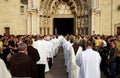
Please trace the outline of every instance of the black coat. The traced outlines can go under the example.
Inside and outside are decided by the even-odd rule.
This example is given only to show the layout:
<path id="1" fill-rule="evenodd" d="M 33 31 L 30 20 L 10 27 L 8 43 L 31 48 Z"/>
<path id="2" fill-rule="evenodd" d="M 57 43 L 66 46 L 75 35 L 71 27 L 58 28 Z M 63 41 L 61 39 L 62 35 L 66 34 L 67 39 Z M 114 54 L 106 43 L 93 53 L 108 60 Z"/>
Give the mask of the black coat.
<path id="1" fill-rule="evenodd" d="M 40 57 L 38 53 L 37 49 L 33 48 L 35 47 L 29 46 L 27 48 L 28 55 L 32 58 L 35 63 L 40 59 Z"/>

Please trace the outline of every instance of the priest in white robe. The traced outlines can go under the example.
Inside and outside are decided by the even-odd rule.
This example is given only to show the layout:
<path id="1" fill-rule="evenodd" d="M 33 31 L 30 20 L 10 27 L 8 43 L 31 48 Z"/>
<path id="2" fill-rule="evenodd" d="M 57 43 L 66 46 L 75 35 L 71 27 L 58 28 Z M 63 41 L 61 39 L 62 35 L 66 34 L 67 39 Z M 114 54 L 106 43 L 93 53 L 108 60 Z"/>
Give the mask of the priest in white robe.
<path id="1" fill-rule="evenodd" d="M 46 45 L 46 49 L 48 50 L 47 54 L 48 52 L 48 58 L 47 56 L 48 62 L 49 67 L 50 69 L 53 63 L 53 58 L 55 51 L 54 45 L 50 40 L 50 36 L 46 36 L 45 41 L 46 39 L 46 43 L 43 45 Z"/>
<path id="2" fill-rule="evenodd" d="M 12 77 L 5 64 L 3 60 L 1 58 L 0 61 L 0 78 L 12 78 Z"/>
<path id="3" fill-rule="evenodd" d="M 98 52 L 94 51 L 92 48 L 92 44 L 90 41 L 86 42 L 85 46 L 86 44 L 86 50 L 80 53 L 76 58 L 76 62 L 79 67 L 80 67 L 80 71 L 79 76 L 78 78 L 100 78 L 101 75 L 100 70 L 100 66 L 101 58 Z"/>
<path id="4" fill-rule="evenodd" d="M 39 37 L 39 39 L 38 40 L 34 42 L 33 47 L 37 49 L 40 57 L 40 59 L 41 60 L 37 61 L 37 66 L 39 75 L 41 78 L 45 78 L 45 72 L 48 72 L 49 70 L 48 62 L 47 59 L 49 55 L 48 50 L 48 48 L 46 46 L 46 41 L 42 38 L 44 37 Z"/>
<path id="5" fill-rule="evenodd" d="M 62 45 L 63 47 L 64 54 L 65 62 L 65 66 L 67 66 L 67 71 L 69 74 L 69 67 L 70 59 L 69 54 L 70 56 L 69 52 L 69 48 L 72 44 L 69 39 L 69 37 L 66 42 Z"/>
<path id="6" fill-rule="evenodd" d="M 78 65 L 76 63 L 76 58 L 79 53 L 81 53 L 82 49 L 82 48 L 77 42 L 77 40 L 74 40 L 72 47 L 71 45 L 69 49 L 70 53 L 70 66 L 69 70 L 70 70 L 69 74 L 69 78 L 78 78 L 79 73 L 79 69 L 80 69 Z"/>
<path id="7" fill-rule="evenodd" d="M 67 44 L 70 43 L 70 42 L 66 40 L 63 44 L 62 46 L 63 48 L 64 56 L 65 62 L 65 66 L 67 66 Z"/>
<path id="8" fill-rule="evenodd" d="M 59 48 L 62 46 L 64 38 L 63 35 L 59 35 L 58 37 L 59 43 Z"/>
<path id="9" fill-rule="evenodd" d="M 52 40 L 51 41 L 54 45 L 55 50 L 53 54 L 54 58 L 56 56 L 58 52 L 59 40 L 54 36 Z"/>

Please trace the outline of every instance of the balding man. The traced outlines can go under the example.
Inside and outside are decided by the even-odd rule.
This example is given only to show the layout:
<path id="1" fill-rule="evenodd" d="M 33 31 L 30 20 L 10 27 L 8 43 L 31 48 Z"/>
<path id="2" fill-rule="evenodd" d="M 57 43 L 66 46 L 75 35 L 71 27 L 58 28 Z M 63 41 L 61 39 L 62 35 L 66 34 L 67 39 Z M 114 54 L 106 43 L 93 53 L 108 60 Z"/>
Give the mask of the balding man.
<path id="1" fill-rule="evenodd" d="M 37 75 L 37 71 L 36 66 L 34 62 L 27 54 L 27 45 L 25 43 L 22 43 L 18 44 L 18 48 L 17 46 L 18 50 L 18 53 L 15 54 L 11 56 L 10 61 L 9 59 L 10 65 L 10 67 L 11 73 L 13 77 L 13 78 L 16 77 L 14 78 L 18 77 L 22 77 L 33 78 L 38 78 Z"/>

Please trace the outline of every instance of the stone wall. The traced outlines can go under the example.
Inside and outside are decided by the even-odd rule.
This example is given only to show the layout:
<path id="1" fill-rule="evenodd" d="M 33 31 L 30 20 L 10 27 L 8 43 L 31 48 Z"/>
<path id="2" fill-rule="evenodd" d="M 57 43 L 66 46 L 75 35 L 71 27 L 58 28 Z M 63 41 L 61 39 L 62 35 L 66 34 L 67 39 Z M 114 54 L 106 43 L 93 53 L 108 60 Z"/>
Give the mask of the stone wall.
<path id="1" fill-rule="evenodd" d="M 112 35 L 116 34 L 117 29 L 115 29 L 115 24 L 116 24 L 120 23 L 120 11 L 117 10 L 118 5 L 120 5 L 120 1 L 118 0 L 99 0 L 102 2 L 100 2 L 101 16 L 101 34 L 105 34 L 109 35 L 113 34 Z"/>
<path id="2" fill-rule="evenodd" d="M 9 27 L 10 29 L 10 34 L 16 34 L 14 35 L 21 34 L 40 34 L 40 27 L 43 26 L 40 21 L 45 21 L 40 19 L 43 18 L 38 15 L 40 15 L 42 11 L 39 10 L 39 9 L 40 1 L 37 1 L 37 9 L 34 9 L 34 12 L 32 12 L 30 7 L 25 4 L 20 3 L 20 0 L 0 0 L 0 34 L 4 34 L 5 32 L 5 27 Z M 91 16 L 91 28 L 88 29 L 92 31 L 91 32 L 92 34 L 94 30 L 95 32 L 95 34 L 100 34 L 111 35 L 111 34 L 113 35 L 117 33 L 117 28 L 120 24 L 120 11 L 117 9 L 120 4 L 120 0 L 92 0 L 90 1 L 94 1 L 95 5 L 92 5 L 95 7 L 93 7 L 91 12 L 93 12 Z M 50 34 L 54 33 L 53 32 L 53 18 L 57 16 L 52 15 L 51 17 L 50 15 L 49 21 L 48 28 L 50 28 Z M 20 8 L 22 6 L 24 6 L 24 13 L 21 13 Z M 63 17 L 63 15 L 59 15 L 59 17 Z M 41 11 L 37 14 L 37 10 L 39 11 Z M 29 9 L 27 8 L 28 6 L 29 8 Z M 75 32 L 77 33 L 76 30 Z M 95 8 L 95 12 L 94 10 Z M 29 10 L 29 14 L 28 12 Z M 43 31 L 42 32 L 43 34 Z"/>
<path id="3" fill-rule="evenodd" d="M 27 13 L 26 8 L 27 8 L 26 5 L 20 3 L 20 0 L 0 0 L 0 34 L 1 34 L 5 33 L 5 29 L 3 28 L 8 27 L 10 28 L 10 34 L 16 34 L 14 35 L 19 34 L 25 34 L 26 32 L 26 15 L 27 17 L 26 11 Z M 25 11 L 24 12 L 26 13 L 21 13 L 20 8 L 20 6 L 24 6 Z"/>

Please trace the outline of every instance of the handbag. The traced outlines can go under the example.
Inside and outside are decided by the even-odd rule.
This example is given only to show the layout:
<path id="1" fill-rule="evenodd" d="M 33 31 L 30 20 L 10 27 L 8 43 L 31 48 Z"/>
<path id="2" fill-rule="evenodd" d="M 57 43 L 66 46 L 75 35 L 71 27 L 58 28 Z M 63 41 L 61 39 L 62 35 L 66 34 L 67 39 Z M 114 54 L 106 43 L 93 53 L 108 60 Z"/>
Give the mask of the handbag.
<path id="1" fill-rule="evenodd" d="M 10 49 L 10 53 L 8 54 L 6 58 L 7 60 L 8 62 L 9 60 L 10 59 L 13 54 L 14 56 L 14 52 Z"/>

